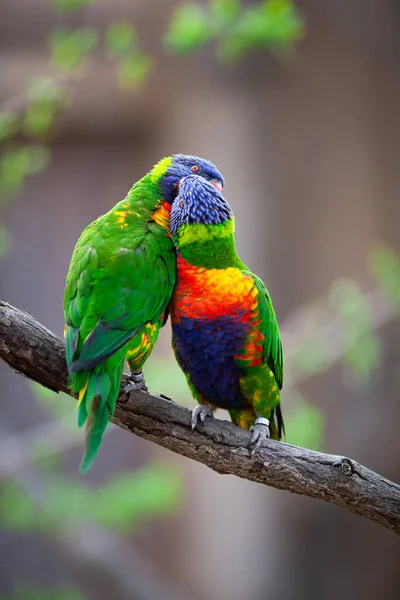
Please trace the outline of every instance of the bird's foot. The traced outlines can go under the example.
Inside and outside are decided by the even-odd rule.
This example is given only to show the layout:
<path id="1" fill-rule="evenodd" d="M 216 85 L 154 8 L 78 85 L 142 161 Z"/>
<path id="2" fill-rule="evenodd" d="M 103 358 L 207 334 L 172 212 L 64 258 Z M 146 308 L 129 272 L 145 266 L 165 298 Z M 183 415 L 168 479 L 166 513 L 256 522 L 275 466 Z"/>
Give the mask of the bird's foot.
<path id="1" fill-rule="evenodd" d="M 195 407 L 192 411 L 191 418 L 191 428 L 193 432 L 197 426 L 199 421 L 204 425 L 205 419 L 208 416 L 213 418 L 214 416 L 211 407 L 207 404 L 203 405 L 199 405 Z"/>
<path id="2" fill-rule="evenodd" d="M 131 373 L 129 376 L 130 382 L 125 386 L 124 390 L 123 390 L 125 394 L 129 394 L 131 392 L 135 390 L 139 390 L 148 391 L 144 376 L 143 370 L 138 373 Z"/>
<path id="3" fill-rule="evenodd" d="M 251 427 L 250 431 L 252 435 L 251 439 L 248 445 L 250 453 L 251 458 L 256 452 L 258 452 L 266 439 L 270 438 L 269 420 L 263 417 L 258 416 L 256 420 L 255 425 Z"/>

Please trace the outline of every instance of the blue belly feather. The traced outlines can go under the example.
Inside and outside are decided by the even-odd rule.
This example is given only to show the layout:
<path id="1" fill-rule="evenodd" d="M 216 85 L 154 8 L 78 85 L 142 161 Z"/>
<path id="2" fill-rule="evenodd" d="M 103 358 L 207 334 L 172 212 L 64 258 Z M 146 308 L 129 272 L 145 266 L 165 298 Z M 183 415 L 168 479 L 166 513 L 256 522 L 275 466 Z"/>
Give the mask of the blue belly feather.
<path id="1" fill-rule="evenodd" d="M 244 347 L 248 326 L 240 322 L 238 318 L 223 317 L 215 320 L 199 320 L 183 318 L 178 322 L 172 324 L 172 341 L 177 360 L 184 372 L 189 375 L 192 383 L 198 392 L 202 396 L 209 402 L 222 409 L 241 409 L 246 407 L 247 403 L 240 389 L 239 378 L 243 375 L 243 371 L 235 364 L 234 357 Z"/>

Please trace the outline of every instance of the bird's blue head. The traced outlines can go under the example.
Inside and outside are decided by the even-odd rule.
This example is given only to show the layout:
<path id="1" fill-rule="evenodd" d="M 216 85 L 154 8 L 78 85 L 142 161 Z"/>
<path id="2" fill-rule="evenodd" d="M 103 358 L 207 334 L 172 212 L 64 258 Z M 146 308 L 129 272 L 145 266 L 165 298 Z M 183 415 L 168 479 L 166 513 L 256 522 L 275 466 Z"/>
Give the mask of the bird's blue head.
<path id="1" fill-rule="evenodd" d="M 176 236 L 183 225 L 216 225 L 226 223 L 231 221 L 233 226 L 233 213 L 228 203 L 222 195 L 221 191 L 212 183 L 197 175 L 191 174 L 180 181 L 178 195 L 172 205 L 170 217 L 170 230 L 173 236 Z"/>
<path id="2" fill-rule="evenodd" d="M 177 195 L 180 181 L 189 175 L 195 174 L 210 182 L 217 189 L 221 191 L 224 185 L 224 178 L 215 165 L 211 162 L 205 159 L 191 155 L 175 154 L 172 162 L 165 172 L 160 181 L 160 185 L 162 190 L 164 199 L 171 204 L 172 204 Z"/>

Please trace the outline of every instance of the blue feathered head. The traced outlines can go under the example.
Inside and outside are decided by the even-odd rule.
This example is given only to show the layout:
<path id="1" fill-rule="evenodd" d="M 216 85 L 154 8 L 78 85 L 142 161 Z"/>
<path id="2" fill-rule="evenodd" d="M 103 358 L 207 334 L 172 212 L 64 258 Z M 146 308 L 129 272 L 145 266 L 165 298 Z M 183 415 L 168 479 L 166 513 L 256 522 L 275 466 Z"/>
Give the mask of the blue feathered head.
<path id="1" fill-rule="evenodd" d="M 178 192 L 178 185 L 181 180 L 189 175 L 195 174 L 212 183 L 218 189 L 222 191 L 224 184 L 224 178 L 215 165 L 210 161 L 196 156 L 179 154 L 174 154 L 172 163 L 167 169 L 165 173 L 161 179 L 160 184 L 163 194 L 165 200 L 172 204 Z"/>
<path id="2" fill-rule="evenodd" d="M 228 203 L 222 195 L 221 191 L 214 185 L 198 175 L 189 175 L 180 181 L 178 195 L 172 205 L 170 217 L 170 230 L 173 235 L 176 235 L 181 226 L 187 224 L 195 224 L 214 225 L 223 223 L 233 218 L 233 213 Z"/>

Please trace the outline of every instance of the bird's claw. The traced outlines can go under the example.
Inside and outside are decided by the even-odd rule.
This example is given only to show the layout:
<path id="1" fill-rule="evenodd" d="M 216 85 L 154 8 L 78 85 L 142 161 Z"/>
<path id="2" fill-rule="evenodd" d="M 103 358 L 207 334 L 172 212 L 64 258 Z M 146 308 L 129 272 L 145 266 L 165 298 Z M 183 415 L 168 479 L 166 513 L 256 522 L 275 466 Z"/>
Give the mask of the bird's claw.
<path id="1" fill-rule="evenodd" d="M 143 370 L 138 373 L 131 373 L 129 376 L 130 381 L 124 388 L 124 393 L 127 394 L 135 390 L 139 390 L 148 391 L 144 376 Z"/>
<path id="2" fill-rule="evenodd" d="M 252 435 L 251 439 L 248 445 L 250 452 L 251 458 L 257 452 L 258 452 L 266 439 L 270 438 L 269 420 L 265 418 L 261 417 L 257 417 L 255 425 L 251 427 L 250 431 Z"/>
<path id="3" fill-rule="evenodd" d="M 205 404 L 206 405 L 199 405 L 195 407 L 192 411 L 191 416 L 191 428 L 193 432 L 197 426 L 199 420 L 204 426 L 205 419 L 207 416 L 214 417 L 212 409 L 209 405 Z"/>

